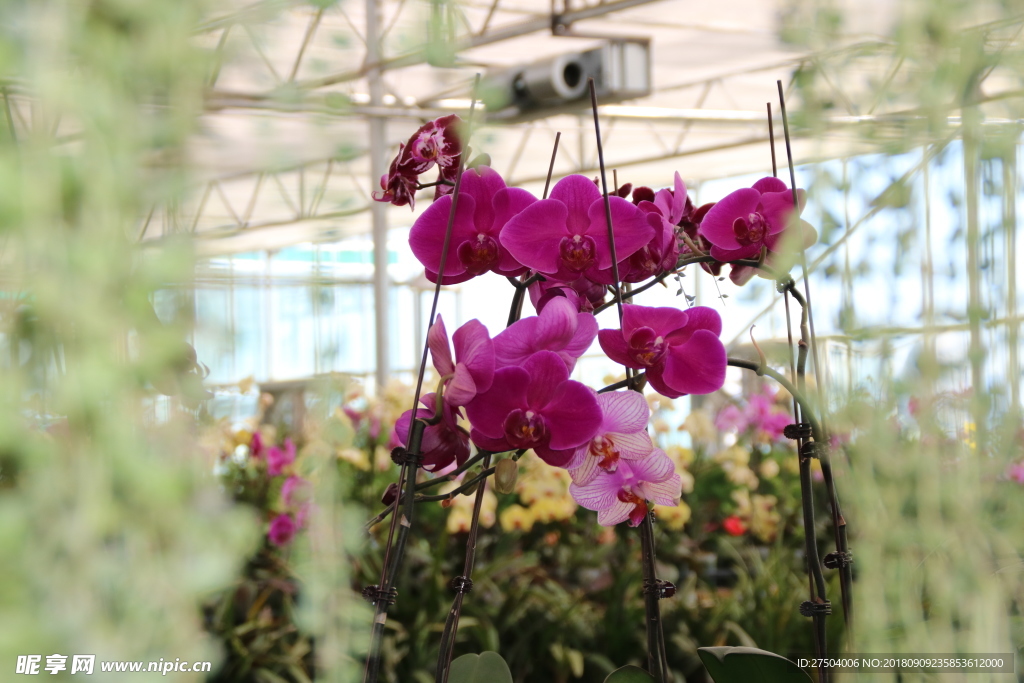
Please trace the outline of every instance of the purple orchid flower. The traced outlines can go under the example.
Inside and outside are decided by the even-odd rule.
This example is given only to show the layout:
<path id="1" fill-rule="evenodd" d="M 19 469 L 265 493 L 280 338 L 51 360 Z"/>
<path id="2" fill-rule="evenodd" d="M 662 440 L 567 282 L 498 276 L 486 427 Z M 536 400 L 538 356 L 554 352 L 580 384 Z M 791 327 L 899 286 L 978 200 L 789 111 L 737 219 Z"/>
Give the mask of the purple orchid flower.
<path id="1" fill-rule="evenodd" d="M 602 421 L 596 436 L 588 443 L 578 448 L 567 467 L 574 482 L 582 486 L 589 484 L 601 472 L 615 472 L 623 459 L 632 461 L 647 457 L 655 447 L 646 429 L 650 415 L 650 409 L 643 394 L 633 391 L 600 393 L 597 400 L 602 412 Z"/>
<path id="2" fill-rule="evenodd" d="M 450 376 L 444 391 L 444 400 L 451 407 L 463 406 L 470 402 L 477 394 L 490 388 L 493 378 L 495 366 L 495 346 L 483 324 L 475 319 L 468 322 L 455 331 L 453 339 L 458 362 L 454 362 L 442 318 L 438 315 L 428 334 L 428 342 L 434 367 L 442 377 Z"/>
<path id="3" fill-rule="evenodd" d="M 646 378 L 656 391 L 666 397 L 675 398 L 687 394 L 705 394 L 718 390 L 724 384 L 727 358 L 724 346 L 719 338 L 721 331 L 721 318 L 715 310 L 707 307 L 695 307 L 684 311 L 673 308 L 656 308 L 625 303 L 623 307 L 622 330 L 601 330 L 598 336 L 601 347 L 612 360 L 627 367 L 646 370 Z"/>
<path id="4" fill-rule="evenodd" d="M 559 181 L 552 190 L 549 198 L 530 205 L 509 221 L 501 235 L 501 242 L 519 262 L 536 271 L 560 281 L 570 282 L 584 275 L 597 282 L 600 278 L 599 271 L 608 269 L 613 265 L 608 240 L 608 231 L 602 195 L 592 181 L 581 175 L 571 175 Z M 609 198 L 615 237 L 616 255 L 619 260 L 625 259 L 652 240 L 655 233 L 645 214 L 626 200 L 614 196 Z"/>
<path id="5" fill-rule="evenodd" d="M 469 437 L 463 429 L 458 426 L 458 413 L 455 407 L 450 405 L 443 401 L 442 419 L 438 424 L 426 425 L 421 440 L 421 454 L 423 458 L 423 469 L 434 472 L 448 466 L 453 462 L 457 462 L 460 466 L 469 458 Z M 410 425 L 414 411 L 408 410 L 396 421 L 391 440 L 396 441 L 407 448 Z M 416 418 L 428 419 L 434 416 L 437 406 L 435 393 L 430 393 L 421 397 L 420 402 L 426 408 L 416 410 Z"/>
<path id="6" fill-rule="evenodd" d="M 277 476 L 281 474 L 286 466 L 294 462 L 296 455 L 296 449 L 292 440 L 288 437 L 284 442 L 284 448 L 273 446 L 269 447 L 266 451 L 267 471 L 270 476 Z"/>
<path id="7" fill-rule="evenodd" d="M 443 284 L 456 284 L 490 271 L 507 276 L 517 276 L 527 269 L 515 259 L 499 239 L 506 224 L 514 216 L 537 201 L 533 195 L 522 189 L 507 187 L 499 174 L 484 165 L 478 169 L 467 169 L 463 175 L 445 270 Z M 435 201 L 415 222 L 410 232 L 409 242 L 414 255 L 424 265 L 428 279 L 435 283 L 441 262 L 452 198 L 448 196 Z"/>
<path id="8" fill-rule="evenodd" d="M 409 205 L 414 208 L 414 196 L 418 186 L 418 176 L 427 171 L 436 164 L 439 168 L 439 180 L 443 181 L 435 188 L 435 199 L 451 193 L 461 160 L 462 146 L 456 128 L 462 121 L 457 115 L 448 115 L 426 123 L 413 133 L 407 143 L 402 144 L 386 175 L 382 176 L 380 185 L 383 191 L 372 193 L 373 200 L 392 203 L 397 206 Z"/>
<path id="9" fill-rule="evenodd" d="M 716 415 L 715 426 L 722 431 L 730 431 L 745 432 L 752 429 L 758 438 L 765 440 L 781 440 L 785 428 L 792 420 L 788 412 L 778 407 L 774 402 L 772 393 L 759 393 L 751 396 L 743 408 L 732 404 L 726 406 Z"/>
<path id="10" fill-rule="evenodd" d="M 759 257 L 763 247 L 771 254 L 779 253 L 783 245 L 783 236 L 793 213 L 793 194 L 783 181 L 773 177 L 767 177 L 758 181 L 750 188 L 743 188 L 728 195 L 709 210 L 701 223 L 700 234 L 711 243 L 711 256 L 722 262 Z M 745 284 L 755 272 L 751 267 L 739 266 L 732 269 L 730 279 L 737 284 Z M 816 231 L 804 221 L 798 221 L 799 228 L 802 232 L 804 247 L 816 241 Z M 798 188 L 797 193 L 799 204 L 798 214 L 802 211 L 805 203 L 805 192 Z"/>
<path id="11" fill-rule="evenodd" d="M 531 448 L 550 465 L 562 467 L 569 462 L 577 448 L 591 440 L 601 423 L 601 411 L 594 392 L 583 384 L 568 379 L 569 373 L 563 360 L 554 352 L 543 350 L 535 353 L 518 366 L 505 367 L 496 371 L 491 389 L 480 395 L 465 408 L 472 426 L 472 439 L 479 448 L 495 452 Z"/>
<path id="12" fill-rule="evenodd" d="M 674 506 L 679 504 L 682 483 L 670 458 L 661 449 L 654 449 L 647 457 L 636 460 L 623 460 L 614 472 L 601 471 L 586 485 L 570 484 L 570 493 L 577 503 L 588 509 L 598 511 L 598 523 L 605 526 L 613 526 L 628 519 L 631 526 L 639 526 L 648 511 L 648 501 L 663 505 Z"/>
<path id="13" fill-rule="evenodd" d="M 268 531 L 268 538 L 272 544 L 280 547 L 289 544 L 293 539 L 298 529 L 298 526 L 290 514 L 280 514 L 271 521 Z"/>
<path id="14" fill-rule="evenodd" d="M 692 204 L 687 195 L 686 187 L 677 171 L 674 176 L 674 186 L 673 190 L 663 189 L 657 192 L 650 201 L 643 199 L 637 203 L 638 208 L 648 216 L 648 221 L 656 231 L 651 241 L 628 257 L 618 270 L 623 281 L 636 283 L 663 272 L 675 268 L 680 251 L 679 242 L 675 232 L 676 227 L 683 218 L 688 207 L 692 212 Z M 613 277 L 610 271 L 602 271 L 603 276 L 602 283 L 611 284 Z M 635 194 L 634 197 L 646 196 L 646 193 Z"/>
<path id="15" fill-rule="evenodd" d="M 585 277 L 581 277 L 571 282 L 560 282 L 556 280 L 541 280 L 530 285 L 528 289 L 531 301 L 539 314 L 548 302 L 557 297 L 563 297 L 569 300 L 579 312 L 591 312 L 599 305 L 604 302 L 606 291 L 604 286 Z"/>
<path id="16" fill-rule="evenodd" d="M 498 367 L 522 365 L 537 351 L 545 350 L 554 352 L 561 358 L 569 372 L 573 370 L 577 360 L 592 344 L 598 332 L 598 326 L 595 318 L 591 313 L 579 313 L 571 301 L 564 297 L 557 297 L 546 305 L 538 316 L 529 317 L 518 321 L 497 335 L 494 340 L 494 355 Z"/>

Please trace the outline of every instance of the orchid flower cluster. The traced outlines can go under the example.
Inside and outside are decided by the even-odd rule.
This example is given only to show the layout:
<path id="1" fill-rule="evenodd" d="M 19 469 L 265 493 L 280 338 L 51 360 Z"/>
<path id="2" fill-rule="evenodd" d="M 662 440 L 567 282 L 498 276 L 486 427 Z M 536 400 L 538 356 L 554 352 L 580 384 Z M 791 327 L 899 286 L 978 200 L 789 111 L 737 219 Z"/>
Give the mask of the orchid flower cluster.
<path id="1" fill-rule="evenodd" d="M 593 180 L 573 174 L 558 181 L 544 200 L 509 186 L 493 168 L 480 166 L 463 171 L 453 214 L 453 194 L 438 184 L 434 203 L 413 223 L 409 245 L 431 281 L 455 285 L 492 271 L 527 287 L 537 315 L 518 320 L 492 339 L 482 323 L 472 319 L 449 336 L 440 315 L 427 334 L 433 366 L 442 379 L 437 392 L 424 395 L 415 411 L 407 411 L 396 423 L 395 440 L 406 446 L 413 419 L 427 420 L 421 446 L 424 470 L 434 472 L 468 461 L 471 442 L 478 450 L 493 453 L 532 450 L 547 464 L 569 471 L 572 496 L 581 506 L 597 511 L 600 524 L 641 524 L 649 504 L 678 505 L 682 482 L 667 454 L 655 446 L 647 432 L 651 411 L 641 393 L 629 390 L 600 393 L 570 378 L 577 361 L 596 340 L 608 358 L 643 375 L 654 390 L 669 398 L 714 392 L 724 384 L 727 361 L 720 315 L 712 308 L 692 307 L 685 310 L 623 304 L 620 328 L 599 330 L 594 312 L 604 301 L 609 284 L 636 283 L 675 272 L 682 256 L 700 255 L 709 269 L 744 259 L 770 260 L 781 250 L 794 207 L 794 194 L 777 178 L 766 178 L 713 204 L 695 208 L 678 173 L 672 187 L 655 192 L 649 188 L 625 186 L 606 200 Z M 458 119 L 446 117 L 422 126 L 401 150 L 381 184 L 385 191 L 377 200 L 411 206 L 417 175 L 436 163 L 444 181 L 459 164 L 460 144 L 450 135 Z M 746 264 L 733 265 L 732 280 L 744 283 L 756 269 Z M 610 244 L 606 210 L 614 228 L 614 245 Z M 468 431 L 458 424 L 463 417 L 471 423 Z M 796 194 L 802 208 L 802 190 Z"/>

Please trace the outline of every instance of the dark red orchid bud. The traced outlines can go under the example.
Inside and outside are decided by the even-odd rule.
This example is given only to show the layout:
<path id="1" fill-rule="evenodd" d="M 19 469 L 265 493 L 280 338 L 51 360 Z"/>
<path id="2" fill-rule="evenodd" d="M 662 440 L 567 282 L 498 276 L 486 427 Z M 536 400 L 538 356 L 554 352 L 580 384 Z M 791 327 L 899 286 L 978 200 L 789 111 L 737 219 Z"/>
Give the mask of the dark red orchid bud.
<path id="1" fill-rule="evenodd" d="M 633 190 L 632 197 L 632 202 L 636 205 L 643 201 L 648 201 L 653 202 L 655 199 L 655 193 L 650 187 L 640 186 Z"/>
<path id="2" fill-rule="evenodd" d="M 621 198 L 628 198 L 632 189 L 632 183 L 626 183 L 618 188 L 618 189 L 614 194 Z"/>
<path id="3" fill-rule="evenodd" d="M 382 497 L 381 502 L 386 506 L 390 506 L 396 502 L 398 498 L 399 492 L 398 484 L 393 482 L 386 489 Z"/>

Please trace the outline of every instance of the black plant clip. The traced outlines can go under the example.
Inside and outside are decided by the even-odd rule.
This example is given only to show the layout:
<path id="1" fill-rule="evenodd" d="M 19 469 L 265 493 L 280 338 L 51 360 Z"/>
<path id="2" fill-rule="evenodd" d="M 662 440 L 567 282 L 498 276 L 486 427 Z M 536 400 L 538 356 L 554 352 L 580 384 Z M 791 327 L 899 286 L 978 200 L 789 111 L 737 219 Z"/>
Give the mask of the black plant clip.
<path id="1" fill-rule="evenodd" d="M 655 594 L 660 599 L 665 599 L 673 597 L 677 593 L 677 588 L 673 583 L 660 579 L 656 579 L 652 582 L 644 581 L 644 594 Z"/>
<path id="2" fill-rule="evenodd" d="M 812 437 L 812 427 L 810 423 L 802 422 L 788 425 L 784 427 L 783 433 L 785 437 L 794 440 L 807 439 Z"/>
<path id="3" fill-rule="evenodd" d="M 835 551 L 827 554 L 823 559 L 823 563 L 826 568 L 833 569 L 839 569 L 851 565 L 853 562 L 852 552 Z"/>
<path id="4" fill-rule="evenodd" d="M 827 599 L 820 602 L 803 601 L 799 607 L 800 614 L 806 617 L 825 616 L 832 614 L 831 602 Z"/>
<path id="5" fill-rule="evenodd" d="M 400 465 L 406 465 L 419 466 L 423 460 L 422 456 L 415 456 L 413 455 L 403 447 L 397 447 L 391 450 L 391 458 L 394 463 Z"/>
<path id="6" fill-rule="evenodd" d="M 467 577 L 461 575 L 453 578 L 450 583 L 451 588 L 457 593 L 467 594 L 471 592 L 473 587 L 473 580 Z"/>
<path id="7" fill-rule="evenodd" d="M 391 605 L 395 604 L 397 596 L 397 589 L 393 587 L 388 591 L 381 590 L 378 585 L 370 585 L 363 588 L 361 593 L 364 598 L 368 600 L 371 604 L 375 604 L 381 602 Z"/>

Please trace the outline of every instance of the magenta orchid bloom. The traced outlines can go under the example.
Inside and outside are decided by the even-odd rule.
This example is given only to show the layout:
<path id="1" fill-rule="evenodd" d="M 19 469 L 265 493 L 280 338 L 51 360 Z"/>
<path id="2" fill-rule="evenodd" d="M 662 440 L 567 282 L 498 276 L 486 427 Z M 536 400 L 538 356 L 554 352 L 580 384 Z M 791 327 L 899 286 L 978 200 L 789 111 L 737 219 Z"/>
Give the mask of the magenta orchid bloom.
<path id="1" fill-rule="evenodd" d="M 494 356 L 498 367 L 522 365 L 537 351 L 546 350 L 556 353 L 563 361 L 568 371 L 572 372 L 578 359 L 592 344 L 598 333 L 598 325 L 593 314 L 578 312 L 574 304 L 564 297 L 557 297 L 546 305 L 538 316 L 529 317 L 518 321 L 496 336 L 494 340 Z"/>
<path id="2" fill-rule="evenodd" d="M 423 458 L 423 469 L 434 472 L 448 466 L 454 461 L 461 465 L 469 458 L 469 438 L 465 431 L 457 423 L 458 416 L 457 409 L 443 401 L 442 420 L 437 424 L 426 426 L 421 439 L 421 454 Z M 392 438 L 404 447 L 408 447 L 408 437 L 413 411 L 408 409 L 396 422 Z M 436 413 L 436 394 L 430 393 L 421 397 L 420 402 L 426 409 L 417 409 L 416 418 L 430 419 Z"/>
<path id="3" fill-rule="evenodd" d="M 720 262 L 757 258 L 764 247 L 771 254 L 779 253 L 782 249 L 783 235 L 791 219 L 793 211 L 793 194 L 783 181 L 773 177 L 767 177 L 758 181 L 750 188 L 743 188 L 728 195 L 709 210 L 701 223 L 700 234 L 712 244 L 711 255 Z M 751 267 L 741 266 L 732 268 L 730 279 L 737 284 L 743 284 L 751 278 L 755 272 Z M 804 248 L 816 241 L 816 232 L 807 222 L 797 221 Z M 799 205 L 798 214 L 802 211 L 805 203 L 805 194 L 803 190 L 797 189 Z"/>
<path id="4" fill-rule="evenodd" d="M 649 456 L 655 447 L 646 429 L 650 415 L 650 409 L 643 394 L 633 391 L 600 393 L 597 400 L 603 415 L 602 422 L 595 437 L 588 443 L 578 448 L 567 467 L 574 482 L 582 486 L 589 484 L 601 472 L 615 472 L 623 460 L 635 460 Z"/>
<path id="5" fill-rule="evenodd" d="M 706 394 L 718 390 L 724 384 L 727 359 L 726 351 L 719 337 L 721 333 L 721 318 L 715 310 L 707 307 L 695 307 L 684 311 L 669 307 L 656 308 L 625 303 L 623 307 L 622 330 L 601 330 L 598 336 L 601 347 L 612 360 L 629 368 L 645 370 L 648 381 L 656 391 L 666 397 L 673 398 L 688 394 Z"/>
<path id="6" fill-rule="evenodd" d="M 303 504 L 308 502 L 311 492 L 310 490 L 311 486 L 309 481 L 298 476 L 290 476 L 285 481 L 282 486 L 280 494 L 283 504 L 287 507 L 299 507 Z"/>
<path id="7" fill-rule="evenodd" d="M 556 280 L 541 280 L 530 285 L 528 289 L 531 301 L 539 314 L 547 303 L 556 297 L 563 297 L 569 300 L 579 312 L 591 312 L 604 301 L 606 291 L 604 285 L 590 280 L 585 277 L 581 277 L 571 282 L 560 282 Z"/>
<path id="8" fill-rule="evenodd" d="M 568 379 L 569 373 L 563 360 L 554 352 L 543 350 L 535 353 L 518 366 L 505 367 L 496 371 L 491 389 L 480 395 L 465 408 L 472 427 L 472 439 L 479 448 L 494 452 L 531 448 L 550 465 L 562 467 L 569 462 L 577 448 L 593 439 L 601 422 L 601 411 L 594 392 L 583 384 Z"/>
<path id="9" fill-rule="evenodd" d="M 674 186 L 673 190 L 663 189 L 654 194 L 653 201 L 642 200 L 637 204 L 638 208 L 648 216 L 648 220 L 654 229 L 655 234 L 652 240 L 634 253 L 619 267 L 619 274 L 623 281 L 636 283 L 663 272 L 675 268 L 679 254 L 679 242 L 675 232 L 676 227 L 683 218 L 688 207 L 692 212 L 692 204 L 687 195 L 686 187 L 677 171 L 674 177 Z M 612 276 L 610 272 L 604 272 L 604 282 L 612 284 Z"/>
<path id="10" fill-rule="evenodd" d="M 493 378 L 495 366 L 495 347 L 484 325 L 475 319 L 461 326 L 454 334 L 455 356 L 459 361 L 454 363 L 442 317 L 438 315 L 428 334 L 428 342 L 434 367 L 442 377 L 448 377 L 444 392 L 444 400 L 451 408 L 468 404 L 478 393 L 490 388 Z"/>
<path id="11" fill-rule="evenodd" d="M 682 483 L 670 458 L 661 449 L 654 449 L 647 457 L 636 460 L 622 460 L 614 472 L 601 471 L 586 485 L 570 484 L 570 493 L 577 503 L 588 509 L 598 511 L 598 523 L 605 526 L 613 526 L 628 519 L 631 526 L 638 526 L 643 520 L 648 511 L 648 501 L 663 505 L 674 506 L 679 504 Z"/>
<path id="12" fill-rule="evenodd" d="M 506 224 L 514 216 L 537 201 L 533 195 L 522 189 L 507 187 L 499 174 L 485 165 L 477 169 L 467 169 L 463 174 L 451 237 L 448 256 L 445 262 L 443 284 L 456 284 L 490 271 L 507 276 L 516 276 L 527 269 L 515 259 L 499 239 Z M 452 200 L 450 195 L 437 200 L 416 221 L 411 230 L 409 240 L 412 251 L 425 268 L 428 279 L 435 283 L 440 266 Z"/>
<path id="13" fill-rule="evenodd" d="M 560 281 L 570 282 L 584 275 L 593 280 L 600 279 L 599 271 L 610 269 L 612 262 L 604 205 L 601 193 L 592 181 L 581 175 L 571 175 L 558 182 L 551 191 L 550 198 L 531 204 L 509 221 L 502 232 L 501 242 L 519 262 L 536 271 Z M 627 200 L 613 196 L 610 203 L 617 258 L 622 261 L 651 241 L 655 233 L 645 214 Z"/>
<path id="14" fill-rule="evenodd" d="M 259 459 L 262 455 L 264 451 L 264 447 L 262 437 L 259 431 L 255 430 L 252 435 L 249 448 L 250 457 L 254 459 Z"/>
<path id="15" fill-rule="evenodd" d="M 388 173 L 381 178 L 382 192 L 373 192 L 373 199 L 399 206 L 408 205 L 413 208 L 414 196 L 418 186 L 418 176 L 427 171 L 436 164 L 439 168 L 439 183 L 435 190 L 435 199 L 451 193 L 461 160 L 462 146 L 456 130 L 461 121 L 457 115 L 448 115 L 427 123 L 420 127 L 405 144 L 400 145 L 399 152 L 390 167 Z"/>
<path id="16" fill-rule="evenodd" d="M 295 460 L 296 453 L 296 449 L 292 440 L 289 438 L 284 441 L 284 447 L 270 446 L 266 451 L 267 471 L 270 476 L 277 476 L 282 474 L 284 468 Z"/>
<path id="17" fill-rule="evenodd" d="M 272 544 L 280 547 L 288 544 L 292 541 L 298 529 L 298 525 L 290 514 L 282 514 L 277 516 L 271 521 L 268 531 L 268 538 Z"/>

